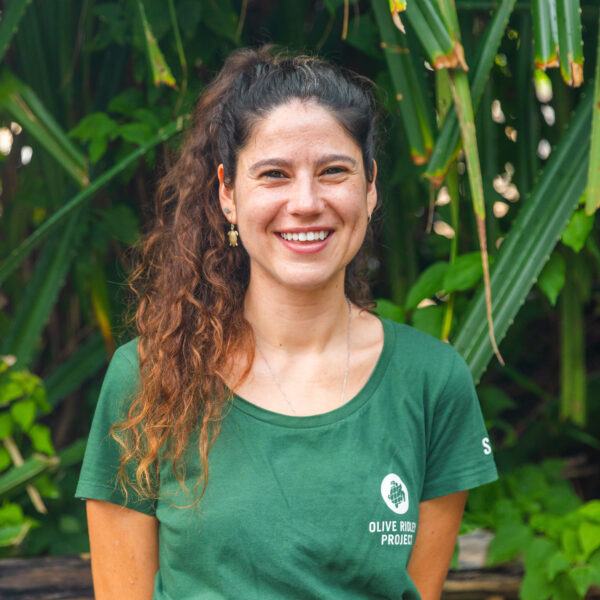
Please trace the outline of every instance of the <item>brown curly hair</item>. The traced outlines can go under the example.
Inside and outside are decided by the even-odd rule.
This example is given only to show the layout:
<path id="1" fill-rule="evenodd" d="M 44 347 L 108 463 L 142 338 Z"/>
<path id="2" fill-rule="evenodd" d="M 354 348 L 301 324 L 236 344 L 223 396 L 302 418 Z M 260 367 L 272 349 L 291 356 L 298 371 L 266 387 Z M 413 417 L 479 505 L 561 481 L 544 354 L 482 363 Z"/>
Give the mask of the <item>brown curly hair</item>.
<path id="1" fill-rule="evenodd" d="M 311 100 L 328 107 L 361 148 L 367 177 L 372 182 L 376 132 L 376 109 L 369 80 L 315 58 L 275 53 L 270 46 L 256 50 L 242 49 L 231 54 L 212 83 L 206 87 L 196 104 L 192 123 L 177 161 L 159 182 L 155 202 L 155 224 L 141 243 L 139 261 L 128 280 L 138 303 L 135 322 L 140 337 L 138 346 L 141 386 L 124 421 L 112 426 L 111 433 L 123 448 L 119 477 L 125 492 L 128 485 L 143 497 L 156 498 L 159 462 L 170 457 L 175 475 L 183 485 L 185 474 L 182 456 L 192 432 L 199 426 L 199 454 L 202 470 L 200 500 L 208 483 L 208 453 L 219 432 L 224 407 L 234 396 L 226 384 L 232 354 L 245 356 L 245 363 L 233 389 L 247 377 L 254 359 L 254 335 L 243 314 L 244 298 L 250 275 L 249 258 L 242 245 L 232 250 L 226 242 L 227 222 L 219 205 L 217 167 L 223 163 L 226 181 L 234 181 L 237 155 L 248 139 L 254 124 L 277 106 L 295 99 Z M 352 302 L 361 308 L 373 308 L 366 277 L 365 244 L 346 269 L 345 292 Z M 126 475 L 133 465 L 135 476 Z"/>

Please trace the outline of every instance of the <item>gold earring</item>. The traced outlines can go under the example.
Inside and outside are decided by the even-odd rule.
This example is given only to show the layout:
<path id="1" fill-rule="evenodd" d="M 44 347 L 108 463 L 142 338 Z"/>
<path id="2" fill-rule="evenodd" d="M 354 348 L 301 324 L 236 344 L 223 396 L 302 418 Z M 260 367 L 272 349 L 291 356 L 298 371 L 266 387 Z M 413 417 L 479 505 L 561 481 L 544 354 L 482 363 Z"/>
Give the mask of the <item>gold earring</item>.
<path id="1" fill-rule="evenodd" d="M 233 223 L 231 223 L 230 228 L 230 229 L 227 233 L 228 240 L 230 248 L 231 247 L 237 247 L 238 245 L 238 238 L 239 234 L 235 227 Z"/>

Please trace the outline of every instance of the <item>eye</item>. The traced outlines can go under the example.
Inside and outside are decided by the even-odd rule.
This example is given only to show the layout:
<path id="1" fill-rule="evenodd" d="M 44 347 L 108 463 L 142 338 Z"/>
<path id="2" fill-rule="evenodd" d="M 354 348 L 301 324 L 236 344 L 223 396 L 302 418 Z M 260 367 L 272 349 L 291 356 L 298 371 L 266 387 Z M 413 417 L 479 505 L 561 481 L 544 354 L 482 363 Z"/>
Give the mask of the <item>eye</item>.
<path id="1" fill-rule="evenodd" d="M 324 169 L 321 174 L 324 175 L 338 175 L 338 174 L 347 172 L 348 168 L 341 166 L 332 166 Z"/>
<path id="2" fill-rule="evenodd" d="M 286 177 L 285 173 L 284 173 L 280 170 L 272 169 L 261 173 L 261 177 L 264 177 L 276 179 L 280 179 Z"/>

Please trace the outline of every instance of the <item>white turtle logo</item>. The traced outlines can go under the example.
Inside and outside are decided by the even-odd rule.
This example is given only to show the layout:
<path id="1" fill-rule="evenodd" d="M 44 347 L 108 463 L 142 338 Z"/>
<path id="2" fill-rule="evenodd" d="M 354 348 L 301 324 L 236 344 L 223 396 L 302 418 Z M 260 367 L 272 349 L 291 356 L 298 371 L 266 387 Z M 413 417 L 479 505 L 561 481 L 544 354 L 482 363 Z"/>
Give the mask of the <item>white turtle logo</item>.
<path id="1" fill-rule="evenodd" d="M 389 508 L 394 512 L 398 514 L 405 514 L 409 508 L 409 494 L 406 486 L 399 476 L 394 473 L 390 473 L 383 478 L 381 485 L 381 494 L 383 499 Z"/>

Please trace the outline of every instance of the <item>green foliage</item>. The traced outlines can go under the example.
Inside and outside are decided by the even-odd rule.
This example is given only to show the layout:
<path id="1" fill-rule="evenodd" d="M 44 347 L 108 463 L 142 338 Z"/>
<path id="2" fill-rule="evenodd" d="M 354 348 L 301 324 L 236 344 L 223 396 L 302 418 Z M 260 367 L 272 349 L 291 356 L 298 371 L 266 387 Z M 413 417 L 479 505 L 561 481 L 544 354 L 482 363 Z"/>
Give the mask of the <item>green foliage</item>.
<path id="1" fill-rule="evenodd" d="M 32 451 L 43 453 L 47 457 L 55 454 L 48 427 L 35 421 L 38 413 L 46 413 L 50 411 L 42 381 L 36 376 L 25 370 L 10 369 L 7 361 L 14 362 L 13 357 L 5 357 L 0 363 L 0 439 L 4 445 L 0 447 L 0 499 L 5 498 L 0 508 L 0 548 L 20 545 L 27 534 L 38 522 L 24 513 L 20 505 L 8 500 L 26 483 L 49 467 L 53 463 L 43 457 L 33 457 Z M 31 455 L 32 459 L 23 463 L 23 455 L 27 456 Z"/>
<path id="2" fill-rule="evenodd" d="M 488 549 L 488 565 L 495 565 L 522 557 L 525 571 L 520 597 L 524 600 L 567 600 L 584 597 L 591 584 L 600 584 L 600 501 L 581 502 L 562 475 L 563 462 L 550 459 L 539 465 L 528 464 L 501 477 L 499 481 L 470 492 L 464 523 L 464 530 L 481 527 L 493 530 L 495 534 Z"/>

